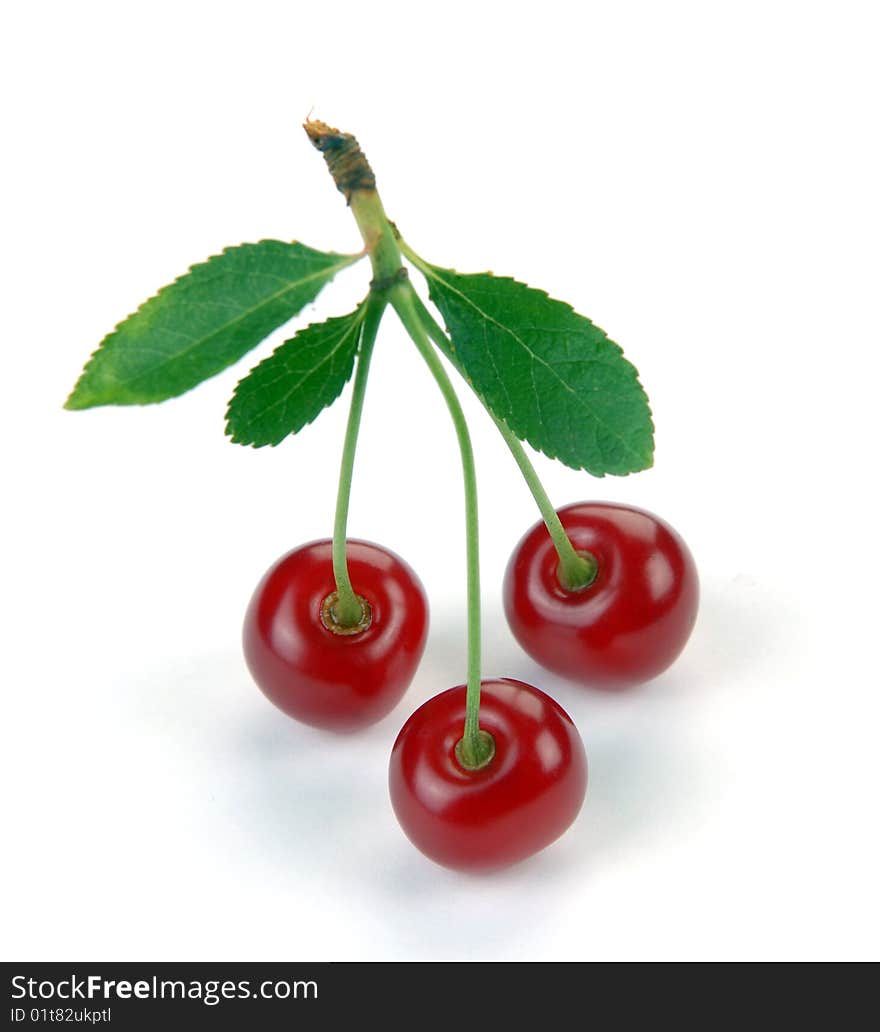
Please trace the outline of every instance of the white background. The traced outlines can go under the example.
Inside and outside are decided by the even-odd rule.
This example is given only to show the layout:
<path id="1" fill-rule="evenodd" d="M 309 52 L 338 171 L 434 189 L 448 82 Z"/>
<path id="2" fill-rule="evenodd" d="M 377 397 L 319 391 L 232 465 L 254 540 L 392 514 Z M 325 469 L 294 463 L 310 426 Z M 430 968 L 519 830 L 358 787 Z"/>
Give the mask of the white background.
<path id="1" fill-rule="evenodd" d="M 7 959 L 812 959 L 877 957 L 878 570 L 877 483 L 878 264 L 877 35 L 873 3 L 390 3 L 31 3 L 6 14 L 2 28 L 4 341 L 2 566 L 4 831 L 2 952 Z M 570 833 L 540 856 L 502 874 L 473 879 L 439 869 L 413 850 L 396 825 L 385 790 L 387 756 L 398 728 L 418 703 L 464 678 L 464 540 L 457 449 L 441 400 L 392 316 L 383 327 L 368 395 L 349 529 L 397 550 L 418 569 L 433 602 L 427 656 L 403 704 L 369 732 L 344 740 L 298 726 L 271 708 L 249 681 L 238 646 L 242 611 L 262 571 L 291 546 L 329 533 L 345 404 L 278 449 L 244 450 L 223 438 L 223 407 L 237 379 L 289 331 L 193 394 L 159 407 L 67 413 L 60 408 L 86 357 L 110 328 L 162 284 L 224 245 L 271 236 L 343 251 L 360 247 L 354 223 L 299 126 L 314 105 L 314 115 L 357 134 L 376 171 L 387 209 L 415 248 L 435 263 L 512 274 L 571 302 L 625 346 L 651 396 L 658 431 L 655 469 L 602 482 L 536 458 L 557 503 L 593 497 L 629 501 L 661 513 L 690 541 L 704 584 L 700 620 L 685 655 L 667 674 L 629 695 L 595 695 L 541 672 L 511 640 L 500 612 L 500 579 L 509 551 L 537 514 L 495 430 L 468 397 L 481 478 L 486 674 L 522 677 L 555 695 L 579 724 L 592 766 L 587 805 Z M 340 276 L 298 323 L 349 310 L 365 288 L 367 268 Z"/>

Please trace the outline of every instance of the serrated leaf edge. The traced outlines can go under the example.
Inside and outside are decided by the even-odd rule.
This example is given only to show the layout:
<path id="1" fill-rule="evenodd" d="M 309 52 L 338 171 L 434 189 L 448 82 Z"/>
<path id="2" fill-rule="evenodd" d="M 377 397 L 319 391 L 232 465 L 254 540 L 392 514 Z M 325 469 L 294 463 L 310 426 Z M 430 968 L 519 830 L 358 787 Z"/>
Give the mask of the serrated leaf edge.
<path id="1" fill-rule="evenodd" d="M 608 335 L 604 329 L 579 312 L 568 302 L 554 297 L 541 288 L 532 286 L 511 276 L 499 276 L 489 271 L 478 273 L 464 273 L 431 265 L 421 260 L 417 265 L 428 279 L 429 293 L 431 280 L 438 281 L 489 322 L 511 336 L 531 355 L 549 370 L 569 393 L 578 398 L 577 392 L 562 381 L 549 364 L 539 358 L 519 336 L 485 312 L 442 277 L 442 272 L 448 272 L 458 276 L 486 276 L 496 282 L 507 282 L 531 291 L 556 304 L 598 329 L 633 371 L 633 380 L 645 399 L 652 439 L 652 445 L 647 462 L 637 468 L 621 474 L 606 470 L 595 470 L 584 464 L 573 465 L 552 451 L 536 444 L 532 437 L 523 433 L 511 423 L 507 415 L 497 414 L 520 440 L 526 442 L 535 450 L 554 460 L 558 460 L 570 468 L 581 469 L 600 479 L 607 475 L 627 475 L 649 469 L 653 464 L 653 438 L 655 427 L 649 399 L 639 377 L 638 370 L 625 354 L 622 347 Z M 492 407 L 464 370 L 458 364 L 456 350 L 449 326 L 444 326 L 455 360 L 456 368 L 489 411 L 493 412 Z M 630 454 L 635 454 L 615 432 L 608 431 L 625 446 Z M 607 428 L 607 424 L 596 416 L 597 422 Z"/>
<path id="2" fill-rule="evenodd" d="M 244 248 L 255 248 L 265 244 L 298 244 L 318 254 L 332 255 L 340 258 L 340 262 L 335 266 L 330 266 L 323 274 L 328 276 L 328 282 L 340 271 L 358 261 L 363 255 L 359 253 L 349 255 L 337 254 L 333 252 L 321 252 L 297 240 L 287 242 L 269 238 L 264 238 L 258 241 L 226 246 L 220 252 L 190 266 L 172 281 L 164 285 L 146 299 L 135 309 L 114 325 L 113 329 L 106 333 L 98 345 L 88 358 L 75 384 L 63 406 L 66 410 L 79 411 L 105 403 L 79 405 L 73 403 L 94 362 L 108 341 L 130 320 L 138 315 L 149 305 L 193 274 L 197 270 L 230 253 Z M 260 304 L 268 303 L 283 294 L 284 289 Z M 155 404 L 160 402 L 146 401 L 131 404 Z M 319 278 L 317 273 L 313 276 L 297 282 L 306 282 L 311 278 Z M 166 400 L 181 395 L 170 395 Z"/>
<path id="3" fill-rule="evenodd" d="M 364 301 L 352 312 L 344 316 L 336 316 L 317 322 L 311 323 L 297 331 L 294 335 L 281 343 L 267 356 L 259 362 L 238 382 L 228 403 L 225 415 L 225 434 L 229 437 L 230 442 L 255 448 L 276 447 L 289 437 L 299 433 L 307 426 L 314 422 L 317 418 L 329 405 L 320 410 L 297 431 L 292 431 L 275 441 L 256 442 L 237 436 L 231 428 L 230 414 L 231 408 L 241 386 L 263 365 L 271 360 L 279 352 L 309 330 L 316 327 L 325 326 L 328 322 L 356 317 L 351 328 L 352 332 L 362 333 L 368 303 Z M 349 337 L 347 332 L 341 336 L 338 344 L 327 356 L 334 354 Z M 351 369 L 342 384 L 342 389 L 351 377 Z M 355 358 L 361 342 L 359 340 L 355 352 Z M 273 405 L 280 403 L 276 401 Z"/>

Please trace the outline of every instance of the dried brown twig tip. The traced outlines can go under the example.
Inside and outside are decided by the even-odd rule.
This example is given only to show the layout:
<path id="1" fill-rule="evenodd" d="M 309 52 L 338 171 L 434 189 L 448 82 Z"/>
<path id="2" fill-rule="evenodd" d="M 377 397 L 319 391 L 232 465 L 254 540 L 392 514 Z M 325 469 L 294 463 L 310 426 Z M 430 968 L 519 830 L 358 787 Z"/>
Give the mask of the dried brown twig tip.
<path id="1" fill-rule="evenodd" d="M 331 174 L 338 188 L 350 204 L 352 193 L 358 190 L 375 190 L 375 177 L 356 139 L 353 135 L 339 131 L 318 120 L 307 120 L 303 127 L 312 143 L 324 156 Z"/>

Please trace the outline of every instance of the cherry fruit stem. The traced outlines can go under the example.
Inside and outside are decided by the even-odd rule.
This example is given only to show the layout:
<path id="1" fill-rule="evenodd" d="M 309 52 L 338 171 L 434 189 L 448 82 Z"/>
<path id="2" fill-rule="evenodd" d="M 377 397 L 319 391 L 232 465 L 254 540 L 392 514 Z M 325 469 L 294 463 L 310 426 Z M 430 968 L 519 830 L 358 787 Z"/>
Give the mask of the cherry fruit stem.
<path id="1" fill-rule="evenodd" d="M 371 296 L 367 303 L 361 332 L 355 377 L 342 453 L 332 543 L 332 565 L 336 588 L 337 599 L 332 609 L 332 619 L 342 628 L 350 628 L 362 623 L 364 616 L 364 607 L 351 582 L 347 561 L 347 528 L 354 463 L 372 352 L 384 308 L 384 302 L 378 302 Z"/>
<path id="2" fill-rule="evenodd" d="M 312 143 L 324 156 L 337 188 L 345 195 L 363 239 L 373 270 L 370 305 L 377 304 L 376 327 L 385 303 L 391 303 L 430 370 L 446 402 L 458 437 L 464 480 L 467 546 L 467 607 L 468 643 L 466 712 L 464 732 L 455 752 L 464 767 L 475 770 L 486 765 L 495 753 L 492 737 L 479 728 L 481 661 L 481 626 L 478 511 L 475 461 L 467 423 L 452 384 L 422 322 L 419 299 L 408 280 L 402 261 L 398 234 L 387 217 L 375 185 L 375 177 L 355 138 L 317 121 L 309 121 L 303 126 Z M 334 538 L 334 567 L 340 598 L 347 582 L 350 601 L 358 605 L 358 619 L 362 611 L 349 582 L 345 560 L 345 531 L 351 471 L 346 462 L 353 462 L 363 388 L 356 380 L 349 427 L 345 447 Z M 363 362 L 371 314 L 368 308 L 357 378 L 366 381 L 371 339 Z"/>
<path id="3" fill-rule="evenodd" d="M 395 234 L 385 214 L 372 171 L 355 137 L 320 122 L 309 120 L 303 126 L 313 145 L 322 153 L 336 185 L 346 198 L 361 234 L 374 273 L 365 315 L 352 398 L 342 457 L 332 547 L 332 563 L 338 598 L 333 607 L 333 618 L 342 628 L 355 626 L 363 620 L 364 609 L 349 576 L 346 548 L 350 492 L 357 441 L 372 350 L 381 317 L 387 303 L 389 289 L 405 274 Z"/>
<path id="4" fill-rule="evenodd" d="M 506 424 L 493 416 L 495 422 L 523 476 L 535 500 L 559 558 L 558 577 L 563 587 L 570 591 L 578 591 L 589 586 L 595 579 L 597 572 L 597 562 L 591 554 L 577 551 L 562 525 L 559 515 L 553 506 L 533 465 L 521 443 Z"/>
<path id="5" fill-rule="evenodd" d="M 559 559 L 559 578 L 563 587 L 571 591 L 582 590 L 594 581 L 597 571 L 597 562 L 591 555 L 577 551 L 567 534 L 534 466 L 525 451 L 520 441 L 505 422 L 489 412 L 511 453 L 538 507 Z M 446 334 L 417 295 L 413 292 L 420 321 L 431 339 L 443 350 L 448 353 L 452 348 Z M 404 252 L 427 276 L 426 265 L 404 246 Z"/>
<path id="6" fill-rule="evenodd" d="M 402 282 L 392 290 L 390 301 L 427 365 L 445 400 L 453 422 L 459 445 L 464 482 L 467 549 L 467 625 L 468 631 L 466 712 L 463 736 L 456 752 L 463 765 L 471 769 L 478 769 L 486 764 L 494 753 L 494 741 L 479 727 L 479 712 L 481 677 L 481 613 L 478 508 L 476 470 L 472 444 L 465 417 L 451 381 L 423 326 L 419 313 L 418 298 L 410 283 Z"/>

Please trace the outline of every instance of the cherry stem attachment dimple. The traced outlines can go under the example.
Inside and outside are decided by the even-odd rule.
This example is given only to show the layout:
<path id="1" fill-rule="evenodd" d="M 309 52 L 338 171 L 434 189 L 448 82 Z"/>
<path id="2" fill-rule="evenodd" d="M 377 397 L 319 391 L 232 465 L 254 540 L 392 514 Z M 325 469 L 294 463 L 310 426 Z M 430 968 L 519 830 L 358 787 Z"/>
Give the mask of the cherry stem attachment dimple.
<path id="1" fill-rule="evenodd" d="M 409 281 L 402 281 L 390 291 L 390 301 L 427 365 L 443 396 L 451 416 L 459 444 L 464 482 L 467 548 L 467 614 L 468 642 L 466 712 L 463 736 L 456 748 L 456 756 L 464 767 L 473 770 L 481 768 L 491 761 L 495 748 L 492 737 L 479 727 L 479 712 L 481 677 L 481 617 L 478 510 L 476 472 L 472 443 L 464 414 L 450 379 L 428 336 L 420 315 L 418 298 Z"/>
<path id="2" fill-rule="evenodd" d="M 342 629 L 357 627 L 364 622 L 364 602 L 357 594 L 351 583 L 346 554 L 347 527 L 354 463 L 372 351 L 385 305 L 384 300 L 373 295 L 366 301 L 354 382 L 340 468 L 332 546 L 332 565 L 336 588 L 336 599 L 332 607 L 332 620 Z"/>
<path id="3" fill-rule="evenodd" d="M 504 421 L 497 418 L 489 412 L 520 470 L 527 485 L 535 500 L 559 558 L 559 577 L 561 585 L 569 591 L 580 591 L 594 582 L 597 572 L 597 562 L 591 554 L 577 551 L 563 526 L 533 465 L 519 440 Z M 448 351 L 450 346 L 447 336 L 418 296 L 413 291 L 419 319 L 428 334 L 444 351 Z M 403 244 L 402 250 L 410 260 L 415 260 L 426 274 L 427 266 Z"/>

